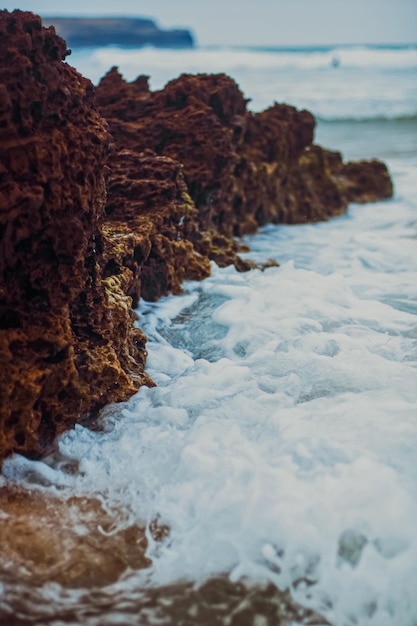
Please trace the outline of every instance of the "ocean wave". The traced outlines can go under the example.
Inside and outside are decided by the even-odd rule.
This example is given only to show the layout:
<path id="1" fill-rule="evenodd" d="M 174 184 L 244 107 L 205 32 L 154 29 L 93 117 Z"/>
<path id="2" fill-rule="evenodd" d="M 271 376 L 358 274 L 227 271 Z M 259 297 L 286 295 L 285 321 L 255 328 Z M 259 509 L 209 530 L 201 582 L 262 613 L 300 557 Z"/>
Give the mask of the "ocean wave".
<path id="1" fill-rule="evenodd" d="M 216 47 L 181 50 L 167 50 L 148 47 L 134 50 L 115 47 L 100 48 L 87 52 L 76 52 L 71 59 L 76 68 L 96 83 L 113 66 L 117 65 L 126 80 L 133 80 L 140 74 L 149 75 L 151 89 L 159 89 L 182 73 L 227 73 L 235 79 L 244 93 L 250 100 L 250 108 L 255 111 L 265 109 L 275 101 L 288 103 L 300 108 L 308 109 L 321 120 L 410 119 L 417 117 L 417 46 L 396 47 L 336 46 L 335 47 L 302 49 L 265 49 Z"/>
<path id="2" fill-rule="evenodd" d="M 398 69 L 402 68 L 406 69 L 417 68 L 417 48 L 412 46 L 401 48 L 376 48 L 365 46 L 358 47 L 340 48 L 336 48 L 328 52 L 334 58 L 338 59 L 340 66 L 356 68 L 364 67 L 365 68 L 385 68 Z"/>
<path id="3" fill-rule="evenodd" d="M 284 67 L 313 68 L 324 68 L 338 66 L 346 68 L 365 68 L 369 67 L 378 68 L 404 69 L 417 68 L 417 47 L 411 46 L 396 48 L 376 48 L 365 46 L 345 47 L 337 46 L 332 48 L 278 49 L 219 47 L 203 47 L 194 49 L 174 50 L 160 50 L 150 47 L 132 50 L 127 48 L 115 47 L 98 48 L 93 54 L 97 59 L 118 58 L 123 61 L 140 56 L 145 62 L 149 59 L 158 65 L 178 67 L 178 62 L 203 69 L 208 67 L 217 66 L 225 72 L 237 67 L 258 68 Z"/>
<path id="4" fill-rule="evenodd" d="M 141 68 L 145 68 L 145 72 L 161 70 L 177 73 L 181 71 L 194 72 L 225 72 L 232 73 L 237 70 L 267 70 L 283 68 L 316 69 L 336 68 L 353 69 L 368 68 L 417 70 L 417 46 L 412 45 L 401 47 L 341 46 L 318 48 L 279 48 L 205 47 L 173 50 L 157 49 L 149 46 L 138 49 L 125 48 L 112 46 L 96 49 L 92 52 L 78 51 L 71 57 L 81 63 L 87 57 L 91 66 L 106 68 L 116 65 L 122 66 L 128 74 L 133 70 L 137 73 Z"/>
<path id="5" fill-rule="evenodd" d="M 344 46 L 302 48 L 237 48 L 209 49 L 213 56 L 220 52 L 223 56 L 225 52 L 232 63 L 236 56 L 244 59 L 248 66 L 257 66 L 261 63 L 269 66 L 292 67 L 297 67 L 301 69 L 334 67 L 355 68 L 389 68 L 393 69 L 406 68 L 417 68 L 417 47 L 413 45 L 401 47 Z"/>

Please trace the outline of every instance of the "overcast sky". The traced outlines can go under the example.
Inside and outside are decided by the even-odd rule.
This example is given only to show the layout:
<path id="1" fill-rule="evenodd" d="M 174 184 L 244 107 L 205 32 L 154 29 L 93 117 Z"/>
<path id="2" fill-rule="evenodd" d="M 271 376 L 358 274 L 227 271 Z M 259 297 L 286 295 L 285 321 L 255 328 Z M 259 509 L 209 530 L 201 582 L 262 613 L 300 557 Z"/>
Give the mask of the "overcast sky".
<path id="1" fill-rule="evenodd" d="M 0 0 L 0 7 L 11 10 L 15 8 L 30 10 L 41 15 L 132 15 L 152 17 L 163 27 L 185 26 L 192 29 L 199 44 L 288 45 L 347 43 L 417 43 L 417 0 L 114 0 L 73 0 L 62 2 L 58 0 Z"/>

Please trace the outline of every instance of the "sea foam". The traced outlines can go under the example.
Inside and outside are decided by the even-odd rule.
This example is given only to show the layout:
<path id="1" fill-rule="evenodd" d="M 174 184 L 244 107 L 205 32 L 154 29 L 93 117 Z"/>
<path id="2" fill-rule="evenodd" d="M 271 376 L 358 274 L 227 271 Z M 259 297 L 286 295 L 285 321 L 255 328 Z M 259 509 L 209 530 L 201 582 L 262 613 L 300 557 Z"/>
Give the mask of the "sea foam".
<path id="1" fill-rule="evenodd" d="M 127 80 L 134 80 L 139 72 L 149 76 L 152 89 L 162 88 L 168 81 L 178 77 L 180 67 L 182 72 L 194 73 L 205 72 L 225 72 L 236 80 L 247 97 L 251 99 L 249 106 L 254 110 L 264 109 L 276 101 L 289 103 L 300 108 L 306 108 L 318 117 L 327 120 L 356 119 L 380 119 L 415 118 L 417 114 L 417 94 L 415 76 L 417 65 L 417 46 L 390 47 L 352 46 L 326 48 L 284 49 L 198 47 L 190 50 L 158 50 L 148 47 L 133 50 L 113 47 L 97 49 L 92 52 L 80 50 L 72 55 L 71 62 L 85 75 L 97 82 L 111 66 L 117 65 Z"/>
<path id="2" fill-rule="evenodd" d="M 233 581 L 245 575 L 255 580 L 270 580 L 281 588 L 289 587 L 297 600 L 322 612 L 334 625 L 412 626 L 417 618 L 414 587 L 417 580 L 417 480 L 415 453 L 417 445 L 417 324 L 415 291 L 416 259 L 410 255 L 416 239 L 412 205 L 402 199 L 367 207 L 353 207 L 348 215 L 330 223 L 296 227 L 266 227 L 257 239 L 253 256 L 267 258 L 273 248 L 284 261 L 281 267 L 239 275 L 233 268 L 220 269 L 213 265 L 211 277 L 202 283 L 187 283 L 185 296 L 165 298 L 157 304 L 140 303 L 140 324 L 150 337 L 148 370 L 159 386 L 143 390 L 127 403 L 108 408 L 102 432 L 92 432 L 79 425 L 60 439 L 59 446 L 63 458 L 79 465 L 76 473 L 54 466 L 15 459 L 6 462 L 5 475 L 66 494 L 97 495 L 123 526 L 136 521 L 149 525 L 156 519 L 171 530 L 163 543 L 148 535 L 152 569 L 146 575 L 147 584 L 161 584 L 183 579 L 197 580 L 226 571 Z M 400 181 L 399 197 L 410 192 L 411 178 Z"/>

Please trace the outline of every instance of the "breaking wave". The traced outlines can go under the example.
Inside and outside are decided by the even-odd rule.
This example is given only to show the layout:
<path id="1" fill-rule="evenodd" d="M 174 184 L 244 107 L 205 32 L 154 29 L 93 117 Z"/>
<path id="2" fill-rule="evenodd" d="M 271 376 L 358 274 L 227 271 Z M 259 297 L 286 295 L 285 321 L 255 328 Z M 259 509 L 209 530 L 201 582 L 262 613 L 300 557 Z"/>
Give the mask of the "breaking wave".
<path id="1" fill-rule="evenodd" d="M 84 74 L 96 82 L 110 67 L 117 65 L 128 80 L 132 80 L 140 73 L 150 76 L 151 88 L 158 89 L 181 73 L 224 72 L 234 77 L 246 95 L 251 98 L 251 107 L 255 110 L 265 109 L 275 101 L 290 103 L 300 108 L 306 108 L 322 119 L 330 120 L 393 119 L 414 119 L 417 115 L 417 46 L 412 45 L 400 47 L 389 47 L 355 46 L 295 49 L 225 48 L 216 47 L 187 50 L 166 50 L 147 47 L 135 50 L 111 47 L 97 49 L 91 52 L 76 52 L 71 58 L 72 63 Z"/>

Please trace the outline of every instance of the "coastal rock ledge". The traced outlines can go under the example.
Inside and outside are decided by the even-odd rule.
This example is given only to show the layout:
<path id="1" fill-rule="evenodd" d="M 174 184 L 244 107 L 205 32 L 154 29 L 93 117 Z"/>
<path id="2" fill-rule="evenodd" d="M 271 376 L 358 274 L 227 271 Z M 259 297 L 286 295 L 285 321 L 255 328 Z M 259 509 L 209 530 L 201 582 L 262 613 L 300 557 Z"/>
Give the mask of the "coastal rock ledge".
<path id="1" fill-rule="evenodd" d="M 154 384 L 145 372 L 146 336 L 136 327 L 133 309 L 141 296 L 153 300 L 166 293 L 179 293 L 184 279 L 202 279 L 210 273 L 210 259 L 222 265 L 233 263 L 241 271 L 250 269 L 252 264 L 239 258 L 236 237 L 253 232 L 264 223 L 299 223 L 326 219 L 345 211 L 349 202 L 366 202 L 392 196 L 392 184 L 385 165 L 377 161 L 344 164 L 340 155 L 313 145 L 314 119 L 311 114 L 279 103 L 257 115 L 247 110 L 247 103 L 235 82 L 225 75 L 183 75 L 155 93 L 149 91 L 146 76 L 127 84 L 114 67 L 96 88 L 64 61 L 68 53 L 64 40 L 57 36 L 54 27 L 43 28 L 39 16 L 18 10 L 0 12 L 0 459 L 15 451 L 35 458 L 48 451 L 57 435 L 111 402 L 125 400 L 142 386 Z"/>

